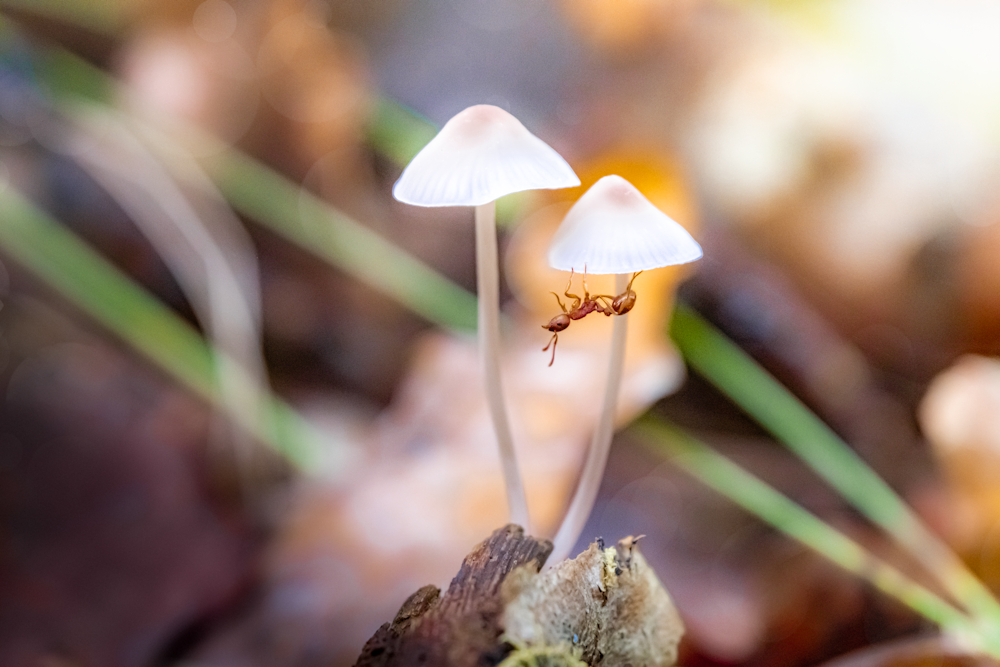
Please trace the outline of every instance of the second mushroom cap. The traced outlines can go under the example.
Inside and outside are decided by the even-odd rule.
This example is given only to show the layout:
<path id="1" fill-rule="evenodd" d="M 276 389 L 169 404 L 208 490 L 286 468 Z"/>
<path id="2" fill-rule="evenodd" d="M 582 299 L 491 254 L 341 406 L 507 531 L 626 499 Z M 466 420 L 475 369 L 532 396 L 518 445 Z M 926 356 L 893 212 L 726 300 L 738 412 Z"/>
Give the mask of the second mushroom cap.
<path id="1" fill-rule="evenodd" d="M 616 174 L 599 179 L 571 208 L 553 239 L 548 256 L 550 265 L 555 269 L 583 271 L 593 274 L 629 273 L 691 262 L 703 256 L 701 247 L 682 226 L 653 205 L 629 182 Z"/>

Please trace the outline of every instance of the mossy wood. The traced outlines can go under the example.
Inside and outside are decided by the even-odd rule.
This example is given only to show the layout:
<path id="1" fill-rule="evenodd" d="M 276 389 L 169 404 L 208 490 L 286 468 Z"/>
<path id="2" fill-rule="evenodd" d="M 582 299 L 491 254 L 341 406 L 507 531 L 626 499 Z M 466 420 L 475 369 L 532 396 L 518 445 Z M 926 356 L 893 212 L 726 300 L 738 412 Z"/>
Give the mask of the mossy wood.
<path id="1" fill-rule="evenodd" d="M 444 595 L 434 586 L 425 586 L 409 597 L 392 622 L 382 626 L 366 645 L 355 667 L 395 667 L 417 665 L 453 667 L 583 667 L 587 665 L 632 665 L 636 667 L 669 667 L 676 661 L 677 646 L 684 629 L 669 596 L 629 536 L 607 550 L 599 540 L 574 560 L 564 560 L 540 575 L 539 571 L 552 550 L 551 543 L 525 536 L 522 528 L 512 524 L 498 530 L 470 553 Z"/>
<path id="2" fill-rule="evenodd" d="M 523 565 L 539 571 L 552 549 L 551 542 L 526 536 L 521 527 L 510 524 L 492 533 L 490 538 L 477 546 L 464 560 L 459 572 L 443 595 L 435 586 L 425 586 L 412 595 L 402 606 L 392 623 L 384 624 L 366 644 L 355 667 L 403 667 L 422 665 L 449 667 L 498 664 L 508 652 L 500 638 L 502 631 L 499 621 L 503 606 L 500 595 L 501 584 L 512 570 Z"/>

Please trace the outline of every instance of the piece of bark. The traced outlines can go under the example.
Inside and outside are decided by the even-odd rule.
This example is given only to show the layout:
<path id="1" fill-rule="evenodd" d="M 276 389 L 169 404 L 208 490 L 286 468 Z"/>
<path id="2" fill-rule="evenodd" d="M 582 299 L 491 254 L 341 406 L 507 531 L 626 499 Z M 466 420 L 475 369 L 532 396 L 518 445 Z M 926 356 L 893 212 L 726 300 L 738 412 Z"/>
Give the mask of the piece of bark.
<path id="1" fill-rule="evenodd" d="M 540 568 L 551 551 L 551 543 L 524 536 L 522 528 L 508 524 L 467 555 L 461 569 L 443 597 L 435 586 L 425 586 L 412 595 L 402 606 L 392 623 L 384 624 L 367 643 L 355 667 L 391 667 L 425 665 L 452 667 L 511 666 L 584 667 L 588 665 L 632 665 L 636 667 L 669 667 L 674 664 L 684 626 L 670 598 L 636 547 L 637 538 L 627 537 L 610 549 L 596 542 L 576 559 L 565 561 L 539 575 Z"/>
<path id="2" fill-rule="evenodd" d="M 521 527 L 510 524 L 496 531 L 465 558 L 459 572 L 443 595 L 434 586 L 425 586 L 412 595 L 403 605 L 393 622 L 383 625 L 366 644 L 355 667 L 406 667 L 432 664 L 436 667 L 466 667 L 498 664 L 509 650 L 499 639 L 503 631 L 499 621 L 503 607 L 499 592 L 501 584 L 512 570 L 522 566 L 537 573 L 551 552 L 551 542 L 526 536 Z"/>

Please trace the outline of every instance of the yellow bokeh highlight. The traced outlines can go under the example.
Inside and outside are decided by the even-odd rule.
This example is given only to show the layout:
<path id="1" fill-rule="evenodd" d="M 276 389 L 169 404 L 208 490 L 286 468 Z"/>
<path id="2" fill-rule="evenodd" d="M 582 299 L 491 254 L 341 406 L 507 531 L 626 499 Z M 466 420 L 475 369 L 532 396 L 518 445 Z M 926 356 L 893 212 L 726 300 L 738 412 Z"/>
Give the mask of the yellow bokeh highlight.
<path id="1" fill-rule="evenodd" d="M 695 206 L 680 165 L 670 156 L 639 149 L 620 148 L 603 154 L 577 168 L 582 183 L 581 187 L 548 192 L 546 196 L 551 203 L 528 217 L 517 230 L 507 252 L 507 279 L 518 300 L 540 327 L 561 312 L 552 292 L 558 293 L 568 307 L 564 294 L 570 274 L 549 268 L 546 257 L 553 235 L 572 204 L 598 180 L 607 175 L 616 174 L 629 181 L 656 206 L 683 225 L 697 240 L 698 228 Z M 693 264 L 645 271 L 636 279 L 633 288 L 637 294 L 636 305 L 629 315 L 628 348 L 629 364 L 653 352 L 662 353 L 666 345 L 665 331 L 673 306 L 677 285 L 691 272 Z M 573 323 L 559 338 L 559 345 L 568 347 L 598 345 L 610 340 L 611 324 L 609 317 L 595 313 Z M 591 294 L 614 294 L 614 275 L 587 275 L 587 285 Z M 582 276 L 574 275 L 571 293 L 582 296 Z M 547 339 L 548 332 L 541 331 L 540 340 Z"/>

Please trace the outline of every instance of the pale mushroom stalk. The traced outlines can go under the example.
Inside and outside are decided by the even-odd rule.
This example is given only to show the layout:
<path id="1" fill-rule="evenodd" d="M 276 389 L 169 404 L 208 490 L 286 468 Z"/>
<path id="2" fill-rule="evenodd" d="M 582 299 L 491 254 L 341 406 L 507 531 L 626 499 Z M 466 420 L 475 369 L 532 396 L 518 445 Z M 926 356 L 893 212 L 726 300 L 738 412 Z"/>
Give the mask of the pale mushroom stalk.
<path id="1" fill-rule="evenodd" d="M 499 288 L 499 269 L 494 201 L 505 195 L 526 190 L 573 187 L 581 184 L 570 166 L 550 147 L 527 130 L 518 120 L 502 109 L 487 105 L 477 105 L 464 110 L 451 119 L 405 168 L 392 191 L 397 200 L 417 206 L 475 206 L 479 319 L 479 339 L 483 361 L 485 394 L 496 436 L 512 521 L 530 530 L 525 492 L 518 467 L 500 379 Z"/>
<path id="2" fill-rule="evenodd" d="M 609 453 L 614 430 L 614 420 L 624 367 L 627 332 L 627 314 L 614 317 L 610 355 L 601 410 L 577 487 L 561 526 L 553 539 L 553 551 L 548 562 L 557 564 L 569 555 L 583 528 L 594 505 Z M 630 274 L 615 274 L 615 294 L 625 292 Z"/>
<path id="3" fill-rule="evenodd" d="M 530 531 L 526 496 L 518 465 L 502 387 L 499 363 L 500 350 L 499 329 L 499 264 L 494 202 L 475 206 L 475 226 L 478 302 L 478 332 L 483 369 L 486 399 L 497 440 L 511 521 Z"/>
<path id="4" fill-rule="evenodd" d="M 606 305 L 614 314 L 611 354 L 602 407 L 578 484 L 566 515 L 554 539 L 554 549 L 547 563 L 550 567 L 569 555 L 593 507 L 610 449 L 618 396 L 623 374 L 626 347 L 627 315 L 636 302 L 636 294 L 624 297 L 636 272 L 694 261 L 702 256 L 702 250 L 684 228 L 650 203 L 635 187 L 619 176 L 609 175 L 596 182 L 571 208 L 556 234 L 549 251 L 549 263 L 554 268 L 568 272 L 584 266 L 592 274 L 615 274 L 616 298 Z"/>

